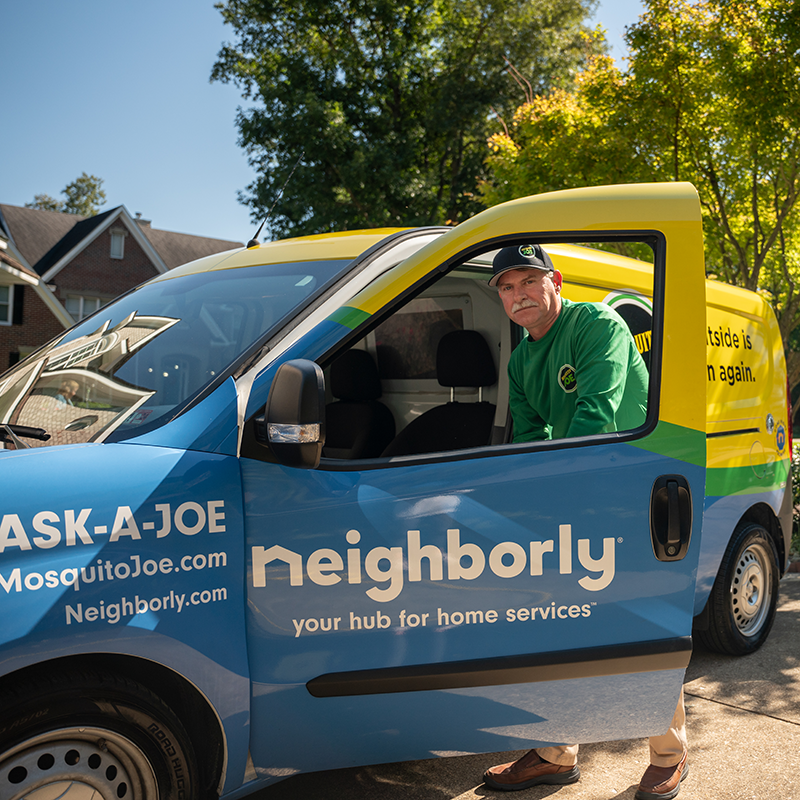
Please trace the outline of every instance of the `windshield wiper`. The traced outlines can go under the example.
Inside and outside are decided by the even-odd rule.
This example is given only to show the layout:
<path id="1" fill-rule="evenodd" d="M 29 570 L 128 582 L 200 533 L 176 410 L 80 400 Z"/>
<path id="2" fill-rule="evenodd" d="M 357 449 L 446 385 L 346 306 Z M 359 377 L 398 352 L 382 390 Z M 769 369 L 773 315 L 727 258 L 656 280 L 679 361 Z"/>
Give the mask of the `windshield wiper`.
<path id="1" fill-rule="evenodd" d="M 31 438 L 42 441 L 48 441 L 52 436 L 45 429 L 6 423 L 0 423 L 0 438 L 4 441 L 10 441 L 19 449 L 28 449 L 29 445 L 26 444 L 18 437 Z"/>

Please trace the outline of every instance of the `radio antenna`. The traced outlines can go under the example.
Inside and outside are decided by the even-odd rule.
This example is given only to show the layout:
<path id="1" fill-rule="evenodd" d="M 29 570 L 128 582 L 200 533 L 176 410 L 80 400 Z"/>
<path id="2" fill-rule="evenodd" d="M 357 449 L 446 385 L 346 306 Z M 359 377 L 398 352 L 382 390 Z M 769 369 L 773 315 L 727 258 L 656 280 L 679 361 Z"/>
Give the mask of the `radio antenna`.
<path id="1" fill-rule="evenodd" d="M 259 237 L 266 222 L 269 218 L 275 206 L 280 199 L 285 189 L 304 156 L 304 149 L 300 155 L 272 205 L 268 211 L 266 216 L 259 227 L 254 237 L 247 243 L 246 247 L 249 248 L 258 246 L 260 244 Z"/>

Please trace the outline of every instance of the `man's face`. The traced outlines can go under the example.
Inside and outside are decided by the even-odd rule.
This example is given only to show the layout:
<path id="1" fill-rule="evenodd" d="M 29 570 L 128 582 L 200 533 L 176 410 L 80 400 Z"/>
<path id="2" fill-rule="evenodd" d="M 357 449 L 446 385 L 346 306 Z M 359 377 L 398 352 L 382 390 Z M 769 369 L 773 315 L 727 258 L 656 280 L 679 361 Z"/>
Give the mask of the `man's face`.
<path id="1" fill-rule="evenodd" d="M 528 330 L 532 338 L 539 339 L 546 334 L 557 318 L 561 308 L 560 291 L 563 277 L 557 270 L 551 273 L 535 268 L 521 268 L 507 271 L 501 274 L 497 282 L 498 291 L 505 310 L 510 319 Z"/>

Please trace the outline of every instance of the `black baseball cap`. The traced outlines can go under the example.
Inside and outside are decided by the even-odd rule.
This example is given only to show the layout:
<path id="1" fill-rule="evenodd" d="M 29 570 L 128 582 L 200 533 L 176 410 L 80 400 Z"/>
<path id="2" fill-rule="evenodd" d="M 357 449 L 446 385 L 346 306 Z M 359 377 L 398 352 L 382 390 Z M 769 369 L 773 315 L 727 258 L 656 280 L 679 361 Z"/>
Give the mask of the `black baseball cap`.
<path id="1" fill-rule="evenodd" d="M 503 272 L 516 269 L 534 268 L 549 272 L 555 272 L 552 260 L 540 245 L 532 244 L 524 244 L 517 246 L 507 247 L 500 250 L 493 259 L 493 275 L 489 282 L 489 286 L 496 286 L 497 280 Z"/>

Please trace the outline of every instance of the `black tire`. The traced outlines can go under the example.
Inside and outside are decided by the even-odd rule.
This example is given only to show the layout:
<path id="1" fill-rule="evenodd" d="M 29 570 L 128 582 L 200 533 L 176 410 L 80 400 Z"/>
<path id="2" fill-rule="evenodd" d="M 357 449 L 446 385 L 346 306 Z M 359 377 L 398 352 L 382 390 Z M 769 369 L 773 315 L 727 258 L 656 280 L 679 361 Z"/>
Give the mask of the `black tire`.
<path id="1" fill-rule="evenodd" d="M 195 800 L 199 785 L 196 759 L 183 726 L 168 706 L 149 690 L 134 681 L 110 674 L 81 671 L 54 675 L 39 674 L 0 691 L 0 797 L 4 800 L 36 800 L 53 797 L 101 800 Z"/>
<path id="2" fill-rule="evenodd" d="M 708 630 L 697 631 L 698 640 L 710 650 L 733 655 L 743 655 L 754 652 L 766 641 L 773 624 L 777 605 L 779 586 L 779 573 L 777 552 L 771 536 L 762 526 L 752 523 L 742 523 L 736 529 L 724 556 L 708 601 Z"/>

